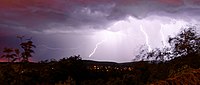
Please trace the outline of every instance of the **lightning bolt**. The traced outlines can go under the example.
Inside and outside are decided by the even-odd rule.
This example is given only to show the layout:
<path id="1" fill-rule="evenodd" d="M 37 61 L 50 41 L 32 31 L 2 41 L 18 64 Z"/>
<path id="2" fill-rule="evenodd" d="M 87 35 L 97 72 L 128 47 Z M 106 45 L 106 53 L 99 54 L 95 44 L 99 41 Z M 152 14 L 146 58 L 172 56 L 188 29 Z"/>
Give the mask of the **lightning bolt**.
<path id="1" fill-rule="evenodd" d="M 89 56 L 90 58 L 93 54 L 94 56 L 94 54 L 99 46 L 100 45 L 106 41 L 108 39 L 105 39 L 101 41 L 102 42 L 97 43 L 94 49 L 90 55 Z"/>
<path id="2" fill-rule="evenodd" d="M 140 27 L 141 33 L 142 31 L 146 38 L 146 44 L 148 47 L 148 48 L 149 53 L 152 49 L 150 45 L 149 44 L 149 38 L 147 34 L 144 30 L 142 26 L 141 24 Z"/>
<path id="3" fill-rule="evenodd" d="M 161 27 L 160 31 L 162 39 L 162 43 L 165 48 L 166 44 L 163 32 L 163 25 L 161 23 Z"/>

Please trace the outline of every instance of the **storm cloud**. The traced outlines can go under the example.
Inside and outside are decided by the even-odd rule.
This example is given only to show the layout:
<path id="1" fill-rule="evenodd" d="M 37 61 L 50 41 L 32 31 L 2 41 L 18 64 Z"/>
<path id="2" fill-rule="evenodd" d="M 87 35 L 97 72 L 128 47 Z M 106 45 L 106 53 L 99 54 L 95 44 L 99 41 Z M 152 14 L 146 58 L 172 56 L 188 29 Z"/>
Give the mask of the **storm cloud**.
<path id="1" fill-rule="evenodd" d="M 50 58 L 54 58 L 53 56 L 73 55 L 76 54 L 81 53 L 84 55 L 88 55 L 89 51 L 82 52 L 86 46 L 91 47 L 86 43 L 89 43 L 94 32 L 100 30 L 106 30 L 116 22 L 122 20 L 128 19 L 130 16 L 137 20 L 155 20 L 159 18 L 165 18 L 164 22 L 169 19 L 177 19 L 184 20 L 188 22 L 193 22 L 198 23 L 200 19 L 200 0 L 0 0 L 0 36 L 1 40 L 0 43 L 2 48 L 11 44 L 10 42 L 15 42 L 14 36 L 18 34 L 34 37 L 35 41 L 39 47 L 37 56 L 50 56 L 46 54 L 53 50 L 53 52 Z M 45 59 L 46 58 L 36 58 L 36 60 Z M 14 39 L 12 41 L 7 39 Z M 80 43 L 74 43 L 75 42 L 82 42 Z M 152 30 L 154 28 L 148 28 Z M 65 36 L 61 35 L 65 33 Z M 57 42 L 61 40 L 63 42 Z M 92 44 L 94 47 L 95 43 Z M 104 60 L 109 60 L 108 58 Z M 122 55 L 123 54 L 117 54 Z"/>
<path id="2" fill-rule="evenodd" d="M 10 26 L 10 28 L 24 29 L 28 29 L 36 31 L 41 31 L 45 29 L 52 29 L 56 27 L 56 29 L 65 27 L 64 29 L 89 29 L 87 28 L 96 29 L 102 29 L 109 25 L 109 23 L 119 19 L 123 19 L 128 16 L 132 16 L 139 19 L 142 19 L 146 17 L 154 15 L 171 17 L 178 18 L 191 19 L 191 16 L 195 17 L 199 20 L 198 13 L 199 15 L 200 0 L 144 0 L 125 0 L 127 1 L 121 0 L 41 0 L 13 0 L 1 0 L 0 6 L 0 10 L 1 26 Z"/>

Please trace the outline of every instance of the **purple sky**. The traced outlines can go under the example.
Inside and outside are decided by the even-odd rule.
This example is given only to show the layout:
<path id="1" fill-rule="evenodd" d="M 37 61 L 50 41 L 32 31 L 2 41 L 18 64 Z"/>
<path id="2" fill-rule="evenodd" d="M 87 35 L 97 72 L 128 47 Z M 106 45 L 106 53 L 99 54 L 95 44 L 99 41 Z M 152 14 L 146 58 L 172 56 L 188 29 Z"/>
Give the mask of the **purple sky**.
<path id="1" fill-rule="evenodd" d="M 147 48 L 159 48 L 169 45 L 166 43 L 168 35 L 173 36 L 180 31 L 180 29 L 189 25 L 194 25 L 199 27 L 200 15 L 200 0 L 0 0 L 0 48 L 1 52 L 4 47 L 15 47 L 20 42 L 16 39 L 16 35 L 24 35 L 28 38 L 33 36 L 33 41 L 37 47 L 34 55 L 33 60 L 36 61 L 53 58 L 58 59 L 71 56 L 80 54 L 83 59 L 95 60 L 110 61 L 122 62 L 131 61 L 134 57 L 139 52 L 139 48 L 143 45 Z"/>

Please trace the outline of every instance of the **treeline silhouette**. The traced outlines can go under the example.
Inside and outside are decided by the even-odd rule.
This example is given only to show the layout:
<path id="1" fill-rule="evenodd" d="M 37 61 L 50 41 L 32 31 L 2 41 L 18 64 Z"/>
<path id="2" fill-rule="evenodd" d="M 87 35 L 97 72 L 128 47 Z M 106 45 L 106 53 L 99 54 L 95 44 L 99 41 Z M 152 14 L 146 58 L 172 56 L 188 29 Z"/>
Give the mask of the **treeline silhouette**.
<path id="1" fill-rule="evenodd" d="M 135 61 L 128 63 L 101 62 L 92 61 L 86 60 L 82 60 L 82 58 L 78 55 L 73 56 L 61 59 L 57 61 L 56 59 L 44 60 L 36 63 L 34 62 L 29 62 L 29 58 L 31 57 L 34 52 L 33 48 L 37 47 L 33 43 L 31 39 L 23 40 L 23 37 L 18 37 L 21 41 L 20 45 L 21 49 L 11 48 L 4 48 L 1 58 L 7 59 L 8 62 L 2 62 L 0 65 L 0 85 L 147 85 L 145 84 L 160 85 L 166 84 L 173 85 L 180 84 L 199 85 L 200 83 L 200 36 L 197 32 L 195 27 L 189 27 L 191 28 L 184 29 L 178 34 L 174 37 L 170 37 L 168 41 L 171 47 L 166 47 L 161 49 L 157 48 L 150 52 L 146 50 L 141 50 L 140 54 L 136 57 Z"/>

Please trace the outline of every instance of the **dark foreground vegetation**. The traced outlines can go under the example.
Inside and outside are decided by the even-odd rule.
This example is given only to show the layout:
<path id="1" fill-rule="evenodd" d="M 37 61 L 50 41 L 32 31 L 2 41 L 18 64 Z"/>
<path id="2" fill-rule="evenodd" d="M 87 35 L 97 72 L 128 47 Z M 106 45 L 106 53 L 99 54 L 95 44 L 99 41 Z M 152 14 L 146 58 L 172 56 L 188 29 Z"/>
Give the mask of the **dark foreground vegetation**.
<path id="1" fill-rule="evenodd" d="M 20 45 L 22 49 L 21 52 L 19 49 L 7 48 L 4 49 L 2 57 L 8 60 L 8 62 L 4 62 L 0 63 L 0 85 L 144 85 L 148 84 L 157 85 L 175 85 L 179 84 L 181 85 L 185 84 L 190 85 L 200 85 L 200 38 L 194 27 L 186 29 L 181 32 L 175 37 L 169 38 L 170 48 L 156 49 L 150 52 L 145 51 L 147 50 L 142 50 L 135 60 L 139 60 L 136 62 L 125 63 L 103 62 L 99 62 L 86 60 L 82 60 L 79 55 L 61 59 L 59 61 L 53 60 L 55 59 L 41 61 L 36 63 L 29 62 L 29 58 L 32 57 L 33 50 L 34 46 L 32 40 L 23 41 L 21 36 L 19 37 L 22 41 Z"/>

